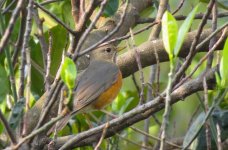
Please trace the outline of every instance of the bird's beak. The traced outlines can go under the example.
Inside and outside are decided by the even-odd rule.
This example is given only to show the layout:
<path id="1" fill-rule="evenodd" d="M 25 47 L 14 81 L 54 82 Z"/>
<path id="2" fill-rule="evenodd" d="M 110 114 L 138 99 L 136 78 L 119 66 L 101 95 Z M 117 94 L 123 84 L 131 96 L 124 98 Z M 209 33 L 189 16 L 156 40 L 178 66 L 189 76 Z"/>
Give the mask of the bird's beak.
<path id="1" fill-rule="evenodd" d="M 117 47 L 117 51 L 119 52 L 126 48 L 125 46 L 121 47 Z"/>

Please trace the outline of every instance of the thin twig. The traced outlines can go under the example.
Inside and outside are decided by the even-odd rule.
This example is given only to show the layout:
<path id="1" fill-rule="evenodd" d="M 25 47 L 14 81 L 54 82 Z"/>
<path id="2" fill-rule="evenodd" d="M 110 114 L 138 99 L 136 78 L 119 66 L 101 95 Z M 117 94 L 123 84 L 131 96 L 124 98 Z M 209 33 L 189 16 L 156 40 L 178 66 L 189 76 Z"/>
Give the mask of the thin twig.
<path id="1" fill-rule="evenodd" d="M 76 31 L 82 33 L 86 28 L 86 23 L 96 7 L 95 1 L 93 0 L 91 0 L 89 5 L 87 9 L 85 10 L 84 6 L 85 4 L 84 5 L 85 1 L 83 0 L 80 1 L 80 7 L 79 5 L 80 9 L 79 19 L 80 18 L 76 23 L 76 19 L 75 22 L 75 24 L 76 28 L 75 26 Z M 95 22 L 94 26 L 96 24 Z"/>
<path id="2" fill-rule="evenodd" d="M 71 0 L 71 9 L 72 7 L 71 12 L 74 20 L 75 26 L 75 30 L 77 28 L 77 24 L 79 20 L 81 14 L 80 9 L 79 10 L 81 3 L 80 5 L 81 1 L 79 0 Z"/>
<path id="3" fill-rule="evenodd" d="M 60 100 L 58 110 L 58 115 L 60 115 L 62 111 L 64 99 L 64 92 L 63 88 L 62 88 L 60 96 Z M 57 139 L 57 129 L 59 122 L 56 122 L 55 127 L 53 138 L 53 142 L 54 141 Z"/>
<path id="4" fill-rule="evenodd" d="M 120 37 L 115 38 L 104 43 L 98 46 L 104 46 L 109 44 L 112 43 L 119 41 L 120 41 L 130 38 L 131 36 L 132 35 L 128 34 L 127 35 Z M 158 22 L 154 22 L 142 28 L 137 31 L 134 32 L 133 35 L 136 35 L 141 33 L 144 32 L 144 31 L 149 29 L 155 25 L 161 22 L 159 20 Z"/>
<path id="5" fill-rule="evenodd" d="M 28 10 L 28 14 L 26 18 L 26 24 L 24 37 L 23 42 L 21 53 L 21 60 L 20 73 L 20 77 L 19 90 L 18 95 L 19 99 L 24 98 L 24 90 L 25 74 L 26 57 L 26 51 L 29 46 L 28 44 L 30 37 L 31 30 L 32 24 L 32 14 L 33 0 L 29 0 L 28 6 L 27 9 Z"/>
<path id="6" fill-rule="evenodd" d="M 63 0 L 46 0 L 46 1 L 39 3 L 39 4 L 43 6 L 49 4 L 57 2 L 65 1 Z"/>
<path id="7" fill-rule="evenodd" d="M 27 48 L 26 51 L 26 58 L 27 72 L 27 84 L 26 91 L 27 89 L 26 94 L 26 103 L 25 107 L 26 111 L 28 111 L 30 107 L 29 105 L 30 101 L 31 84 L 31 59 L 30 48 Z"/>
<path id="8" fill-rule="evenodd" d="M 26 24 L 27 11 L 25 7 L 25 5 L 23 5 L 21 12 L 20 27 L 18 36 L 17 41 L 15 45 L 14 53 L 13 54 L 12 58 L 13 66 L 15 67 L 18 57 L 19 53 L 22 48 L 24 38 L 23 38 L 25 30 Z"/>
<path id="9" fill-rule="evenodd" d="M 136 80 L 135 75 L 136 74 L 132 74 L 132 80 L 134 84 L 138 94 L 140 97 L 140 88 Z"/>
<path id="10" fill-rule="evenodd" d="M 7 121 L 2 113 L 2 111 L 0 108 L 0 119 L 2 123 L 5 128 L 8 135 L 11 141 L 14 145 L 17 144 L 17 140 L 15 136 L 15 134 L 11 128 L 10 127 Z"/>
<path id="11" fill-rule="evenodd" d="M 101 137 L 99 141 L 94 149 L 94 150 L 98 150 L 105 136 L 107 129 L 109 126 L 109 122 L 107 122 L 103 130 Z"/>
<path id="12" fill-rule="evenodd" d="M 102 14 L 104 10 L 105 6 L 107 2 L 107 0 L 103 0 L 105 1 L 101 1 L 103 2 L 101 3 L 99 11 L 94 19 L 89 26 L 82 35 L 80 39 L 79 40 L 78 44 L 74 53 L 74 57 L 76 58 L 81 49 L 82 46 L 89 34 L 91 32 L 95 25 L 98 20 Z"/>
<path id="13" fill-rule="evenodd" d="M 158 95 L 160 90 L 160 82 L 159 84 L 160 78 L 159 79 L 160 75 L 160 63 L 158 54 L 155 45 L 154 47 L 155 51 L 154 52 L 156 60 L 156 78 L 157 76 L 156 83 L 156 88 L 155 95 Z"/>
<path id="14" fill-rule="evenodd" d="M 217 28 L 217 12 L 218 14 L 217 9 L 217 3 L 215 2 L 213 7 L 212 14 L 212 32 L 214 32 Z M 208 58 L 207 64 L 206 68 L 208 69 L 212 67 L 213 57 L 213 52 Z M 211 49 L 216 42 L 216 37 L 214 37 L 210 40 L 209 49 Z"/>
<path id="15" fill-rule="evenodd" d="M 36 6 L 41 9 L 41 10 L 47 14 L 52 18 L 58 23 L 66 29 L 67 31 L 73 35 L 75 35 L 75 31 L 74 31 L 70 28 L 63 22 L 54 15 L 51 13 L 46 9 L 38 3 L 34 2 L 35 6 Z"/>
<path id="16" fill-rule="evenodd" d="M 156 19 L 154 20 L 159 21 L 161 20 L 163 15 L 167 8 L 168 4 L 168 0 L 162 0 L 164 1 L 160 1 L 159 4 L 158 11 L 156 17 Z M 150 41 L 154 40 L 158 38 L 161 30 L 161 23 L 160 23 L 156 25 L 155 25 L 152 30 L 150 34 L 149 39 Z"/>
<path id="17" fill-rule="evenodd" d="M 24 78 L 25 72 L 25 68 L 23 67 L 27 66 L 27 80 L 26 85 L 27 83 L 26 92 L 25 109 L 27 112 L 29 109 L 30 98 L 31 86 L 31 59 L 30 48 L 28 46 L 29 37 L 31 32 L 32 22 L 33 1 L 31 0 L 29 0 L 28 6 L 27 7 L 27 11 L 28 13 L 26 19 L 25 36 L 23 40 L 22 51 L 21 49 L 22 54 L 22 58 L 21 69 L 22 67 L 20 81 L 21 86 L 20 86 L 19 90 L 19 94 L 20 94 L 23 94 L 22 95 L 19 95 L 19 98 L 23 98 L 24 89 L 23 85 L 24 87 L 25 76 Z M 20 92 L 20 88 L 21 88 L 22 91 L 23 93 L 21 93 Z M 22 73 L 23 71 L 23 75 Z M 24 84 L 21 84 L 22 83 Z"/>
<path id="18" fill-rule="evenodd" d="M 1 14 L 3 15 L 8 12 L 11 7 L 12 6 L 13 6 L 16 1 L 17 0 L 12 0 L 10 4 L 8 4 L 8 6 L 3 10 L 2 10 Z"/>
<path id="19" fill-rule="evenodd" d="M 49 33 L 49 42 L 47 56 L 47 60 L 46 64 L 47 64 L 46 70 L 45 73 L 46 71 L 45 80 L 45 87 L 46 91 L 49 91 L 50 89 L 51 84 L 50 77 L 51 60 L 51 54 L 53 43 L 52 45 L 53 41 L 52 34 L 50 30 Z"/>
<path id="20" fill-rule="evenodd" d="M 182 7 L 185 1 L 186 0 L 181 0 L 181 1 L 175 11 L 172 12 L 172 15 L 176 14 Z"/>
<path id="21" fill-rule="evenodd" d="M 160 150 L 164 150 L 165 148 L 164 142 L 166 138 L 166 135 L 167 127 L 169 124 L 169 119 L 171 108 L 170 101 L 171 103 L 171 98 L 172 86 L 173 74 L 174 68 L 174 64 L 173 60 L 175 58 L 173 58 L 171 59 L 170 60 L 170 71 L 168 75 L 168 84 L 166 90 L 165 108 L 165 110 L 163 114 L 163 119 L 161 129 L 161 139 Z"/>
<path id="22" fill-rule="evenodd" d="M 115 134 L 119 136 L 117 137 L 119 137 L 130 143 L 135 145 L 141 148 L 143 148 L 147 150 L 151 150 L 152 148 L 153 147 L 143 146 L 131 140 L 129 140 L 129 139 L 124 137 L 117 133 Z"/>
<path id="23" fill-rule="evenodd" d="M 208 119 L 205 123 L 205 128 L 206 140 L 207 150 L 211 150 L 211 141 L 210 126 L 209 121 Z M 203 79 L 204 95 L 204 100 L 205 114 L 207 113 L 209 109 L 208 100 L 208 89 L 206 81 L 206 80 L 205 76 Z"/>
<path id="24" fill-rule="evenodd" d="M 144 92 L 144 83 L 145 85 L 144 80 L 144 76 L 142 68 L 140 55 L 138 54 L 137 47 L 136 47 L 134 38 L 132 30 L 130 28 L 131 40 L 131 49 L 133 49 L 135 53 L 134 52 L 135 56 L 139 70 L 140 76 L 141 87 L 140 96 L 139 105 L 141 105 L 145 103 Z"/>
<path id="25" fill-rule="evenodd" d="M 1 53 L 7 44 L 11 34 L 12 34 L 13 29 L 16 21 L 22 8 L 23 3 L 24 5 L 24 0 L 19 0 L 17 3 L 17 4 L 12 14 L 10 19 L 9 24 L 6 29 L 1 39 L 0 44 L 0 53 Z"/>
<path id="26" fill-rule="evenodd" d="M 157 141 L 161 141 L 161 139 L 155 136 L 154 136 L 142 131 L 143 130 L 139 130 L 138 128 L 131 126 L 130 128 L 135 131 L 140 133 L 148 137 Z M 176 144 L 166 140 L 165 143 L 169 145 L 174 147 L 179 148 L 181 149 L 182 147 Z"/>
<path id="27" fill-rule="evenodd" d="M 216 123 L 217 135 L 217 141 L 218 145 L 217 143 L 218 148 L 217 146 L 218 150 L 222 150 L 222 146 L 221 135 L 221 130 L 219 124 L 220 123 Z"/>

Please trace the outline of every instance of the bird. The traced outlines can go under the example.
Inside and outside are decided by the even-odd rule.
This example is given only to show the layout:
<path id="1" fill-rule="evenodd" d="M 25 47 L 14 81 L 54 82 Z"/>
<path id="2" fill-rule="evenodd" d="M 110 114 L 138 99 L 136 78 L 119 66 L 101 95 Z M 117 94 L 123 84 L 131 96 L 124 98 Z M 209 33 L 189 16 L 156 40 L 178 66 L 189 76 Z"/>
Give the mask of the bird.
<path id="1" fill-rule="evenodd" d="M 122 75 L 120 70 L 116 63 L 117 51 L 116 47 L 110 46 L 106 46 L 97 49 L 90 53 L 89 57 L 90 61 L 89 65 L 87 66 L 85 70 L 81 71 L 77 78 L 76 83 L 76 87 L 74 88 L 73 95 L 72 110 L 68 111 L 63 111 L 65 116 L 58 124 L 57 131 L 63 128 L 71 117 L 79 113 L 87 113 L 94 110 L 99 110 L 103 108 L 112 102 L 116 97 L 120 90 L 122 86 Z M 41 111 L 42 106 L 40 106 L 43 102 L 46 96 L 42 96 L 37 106 L 35 105 L 32 109 L 27 112 L 27 116 L 25 118 L 31 117 L 31 111 L 35 109 L 36 113 L 38 109 L 40 115 Z M 32 131 L 31 125 L 28 123 L 26 123 L 27 128 L 22 135 L 26 135 Z M 51 128 L 48 132 L 53 131 Z"/>

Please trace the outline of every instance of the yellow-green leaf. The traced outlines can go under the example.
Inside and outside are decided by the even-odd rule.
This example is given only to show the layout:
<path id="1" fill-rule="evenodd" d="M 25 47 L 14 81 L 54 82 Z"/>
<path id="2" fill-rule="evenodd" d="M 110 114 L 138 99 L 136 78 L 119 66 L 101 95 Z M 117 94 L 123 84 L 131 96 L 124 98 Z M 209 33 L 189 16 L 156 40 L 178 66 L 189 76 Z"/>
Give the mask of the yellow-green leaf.
<path id="1" fill-rule="evenodd" d="M 75 81 L 77 73 L 76 66 L 72 59 L 71 59 L 67 57 L 65 57 L 64 62 L 61 69 L 61 77 L 63 81 L 67 86 L 69 89 L 73 89 L 75 85 Z"/>
<path id="2" fill-rule="evenodd" d="M 162 37 L 164 46 L 166 51 L 169 55 L 170 58 L 173 57 L 174 51 L 174 47 L 176 43 L 178 30 L 178 26 L 176 21 L 174 17 L 173 18 L 172 14 L 167 11 L 166 11 L 163 16 L 162 19 Z"/>

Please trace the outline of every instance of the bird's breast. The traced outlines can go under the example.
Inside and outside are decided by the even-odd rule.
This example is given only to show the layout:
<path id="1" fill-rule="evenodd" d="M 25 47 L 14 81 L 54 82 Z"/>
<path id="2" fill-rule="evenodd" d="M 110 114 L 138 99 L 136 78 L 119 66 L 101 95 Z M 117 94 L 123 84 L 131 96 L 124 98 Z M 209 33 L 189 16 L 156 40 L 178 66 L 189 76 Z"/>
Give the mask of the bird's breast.
<path id="1" fill-rule="evenodd" d="M 93 104 L 93 108 L 97 109 L 101 109 L 112 102 L 115 99 L 119 92 L 121 88 L 122 84 L 122 75 L 120 71 L 119 72 L 118 77 L 116 82 L 109 88 L 100 95 Z"/>

